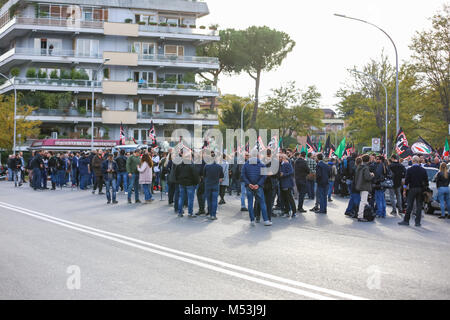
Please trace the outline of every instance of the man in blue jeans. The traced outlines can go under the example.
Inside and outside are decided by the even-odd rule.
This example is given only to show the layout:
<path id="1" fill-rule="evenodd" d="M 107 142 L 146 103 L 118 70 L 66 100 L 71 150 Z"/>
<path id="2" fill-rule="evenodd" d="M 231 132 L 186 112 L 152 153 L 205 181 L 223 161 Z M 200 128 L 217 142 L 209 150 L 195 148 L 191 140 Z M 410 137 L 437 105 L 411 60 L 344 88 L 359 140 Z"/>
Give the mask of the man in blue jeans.
<path id="1" fill-rule="evenodd" d="M 246 162 L 242 168 L 241 176 L 246 188 L 248 203 L 248 207 L 251 225 L 255 227 L 255 219 L 253 203 L 253 198 L 256 198 L 259 204 L 262 216 L 263 216 L 265 226 L 271 226 L 272 222 L 268 218 L 263 189 L 266 176 L 262 174 L 262 170 L 265 166 L 258 158 L 258 150 L 252 150 L 250 155 L 250 159 Z"/>
<path id="2" fill-rule="evenodd" d="M 106 187 L 106 190 L 107 204 L 111 204 L 111 199 L 113 204 L 117 204 L 116 197 L 116 177 L 118 169 L 117 164 L 113 159 L 113 155 L 114 154 L 110 153 L 107 160 L 103 161 L 102 166 L 102 171 Z M 110 189 L 112 189 L 112 200 L 111 198 L 111 194 Z"/>
<path id="3" fill-rule="evenodd" d="M 190 152 L 184 152 L 183 155 L 183 160 L 180 164 L 176 166 L 175 176 L 175 180 L 179 185 L 178 217 L 183 217 L 183 207 L 186 195 L 188 200 L 188 214 L 189 218 L 193 218 L 198 217 L 193 214 L 193 206 L 196 187 L 199 182 L 199 177 L 197 171 L 192 163 L 192 158 Z"/>
<path id="4" fill-rule="evenodd" d="M 134 187 L 135 197 L 135 203 L 142 203 L 139 199 L 139 173 L 137 167 L 140 163 L 140 153 L 139 149 L 136 149 L 133 154 L 133 155 L 128 158 L 126 163 L 126 167 L 128 174 L 129 181 L 128 188 L 128 203 L 131 204 L 131 198 Z"/>
<path id="5" fill-rule="evenodd" d="M 317 194 L 319 202 L 320 208 L 316 213 L 321 214 L 327 214 L 327 193 L 329 184 L 330 172 L 330 167 L 323 160 L 323 154 L 319 153 L 317 156 L 318 163 L 316 169 Z"/>
<path id="6" fill-rule="evenodd" d="M 205 197 L 207 202 L 208 210 L 210 215 L 209 220 L 217 220 L 216 214 L 218 205 L 219 185 L 224 177 L 223 168 L 215 162 L 211 164 L 208 164 L 204 167 L 203 174 L 205 186 Z M 211 156 L 215 158 L 215 155 L 212 151 Z"/>
<path id="7" fill-rule="evenodd" d="M 249 154 L 246 152 L 245 151 L 244 158 L 243 160 L 241 156 L 237 159 L 240 161 L 244 161 L 244 163 L 238 163 L 238 168 L 240 179 L 240 184 L 241 204 L 241 211 L 246 212 L 244 211 L 248 211 L 247 206 L 246 208 L 245 200 L 247 196 L 247 192 L 246 185 L 242 178 L 242 169 L 246 161 L 248 161 L 249 157 Z"/>
<path id="8" fill-rule="evenodd" d="M 123 190 L 126 194 L 128 190 L 128 175 L 126 167 L 127 158 L 125 155 L 125 150 L 120 150 L 120 156 L 118 156 L 115 160 L 116 163 L 118 168 L 117 177 L 117 181 L 116 192 L 120 191 L 119 190 L 120 185 L 123 184 Z"/>

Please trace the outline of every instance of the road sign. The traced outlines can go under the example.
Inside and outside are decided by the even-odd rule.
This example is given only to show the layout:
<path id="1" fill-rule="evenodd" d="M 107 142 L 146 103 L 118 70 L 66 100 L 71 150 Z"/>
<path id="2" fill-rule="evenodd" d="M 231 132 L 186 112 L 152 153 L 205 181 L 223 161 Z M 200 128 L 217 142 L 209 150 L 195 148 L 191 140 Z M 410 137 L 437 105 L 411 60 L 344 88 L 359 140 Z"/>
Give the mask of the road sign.
<path id="1" fill-rule="evenodd" d="M 381 148 L 381 139 L 379 138 L 372 138 L 372 151 L 375 152 L 380 152 Z"/>

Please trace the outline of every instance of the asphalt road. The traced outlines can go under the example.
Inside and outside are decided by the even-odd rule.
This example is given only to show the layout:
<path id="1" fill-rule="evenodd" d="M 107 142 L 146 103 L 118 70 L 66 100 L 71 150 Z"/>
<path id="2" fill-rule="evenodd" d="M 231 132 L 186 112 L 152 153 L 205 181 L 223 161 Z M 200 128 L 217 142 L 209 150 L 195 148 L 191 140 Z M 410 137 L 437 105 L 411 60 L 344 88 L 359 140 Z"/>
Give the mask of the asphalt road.
<path id="1" fill-rule="evenodd" d="M 425 216 L 421 228 L 397 226 L 400 217 L 391 217 L 371 223 L 359 223 L 343 215 L 347 200 L 338 198 L 330 204 L 327 217 L 309 212 L 294 219 L 274 218 L 272 227 L 265 227 L 261 223 L 251 228 L 247 213 L 240 213 L 240 202 L 237 196 L 226 197 L 227 204 L 220 206 L 217 221 L 212 222 L 201 217 L 194 219 L 178 218 L 166 201 L 159 201 L 159 192 L 153 204 L 127 204 L 125 194 L 118 194 L 119 205 L 106 205 L 106 197 L 70 188 L 54 191 L 33 191 L 27 185 L 16 189 L 8 182 L 0 182 L 0 299 L 270 299 L 450 299 L 450 220 L 440 220 L 435 216 Z M 312 201 L 306 201 L 306 209 L 313 206 Z"/>

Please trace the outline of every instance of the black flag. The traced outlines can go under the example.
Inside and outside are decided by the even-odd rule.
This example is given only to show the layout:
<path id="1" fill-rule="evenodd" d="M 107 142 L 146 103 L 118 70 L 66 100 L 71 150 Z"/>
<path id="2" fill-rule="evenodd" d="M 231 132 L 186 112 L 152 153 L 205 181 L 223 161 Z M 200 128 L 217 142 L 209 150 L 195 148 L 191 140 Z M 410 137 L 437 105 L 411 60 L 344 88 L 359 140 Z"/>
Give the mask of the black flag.
<path id="1" fill-rule="evenodd" d="M 408 142 L 405 134 L 401 127 L 396 138 L 396 145 L 395 143 L 396 152 L 400 157 L 400 158 L 404 159 L 410 156 L 412 156 L 412 152 L 408 144 Z"/>
<path id="2" fill-rule="evenodd" d="M 307 152 L 310 154 L 314 153 L 312 152 L 317 152 L 317 148 L 312 142 L 309 136 L 308 134 L 306 144 L 307 148 Z"/>
<path id="3" fill-rule="evenodd" d="M 331 144 L 330 136 L 328 136 L 326 142 L 325 146 L 323 150 L 323 151 L 325 155 L 329 155 L 330 154 Z"/>

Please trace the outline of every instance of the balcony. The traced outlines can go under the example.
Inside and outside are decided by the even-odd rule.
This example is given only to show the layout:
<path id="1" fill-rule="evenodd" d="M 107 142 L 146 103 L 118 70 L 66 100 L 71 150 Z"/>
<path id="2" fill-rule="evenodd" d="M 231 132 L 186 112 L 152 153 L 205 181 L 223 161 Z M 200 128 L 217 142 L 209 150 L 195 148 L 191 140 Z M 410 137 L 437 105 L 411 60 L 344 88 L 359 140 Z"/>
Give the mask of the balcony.
<path id="1" fill-rule="evenodd" d="M 33 111 L 32 114 L 26 118 L 31 121 L 38 120 L 46 122 L 68 123 L 81 122 L 86 122 L 88 123 L 92 121 L 92 115 L 90 110 L 86 111 L 85 109 L 68 108 L 66 109 L 38 109 Z M 102 122 L 102 112 L 94 112 L 94 122 Z"/>
<path id="2" fill-rule="evenodd" d="M 160 83 L 142 83 L 119 81 L 101 81 L 81 80 L 59 79 L 23 78 L 13 78 L 14 84 L 17 90 L 27 90 L 58 91 L 85 92 L 92 92 L 93 88 L 95 93 L 101 93 L 114 95 L 117 94 L 134 95 L 138 94 L 161 95 L 194 96 L 205 97 L 218 96 L 218 92 L 215 86 L 186 83 L 182 84 Z M 0 94 L 14 89 L 9 82 L 5 82 L 0 88 Z"/>
<path id="3" fill-rule="evenodd" d="M 218 96 L 218 92 L 217 87 L 210 85 L 197 84 L 187 83 L 178 84 L 170 83 L 138 83 L 138 94 L 148 94 L 171 95 L 196 96 L 208 96 L 206 97 Z"/>
<path id="4" fill-rule="evenodd" d="M 219 69 L 219 59 L 215 57 L 189 56 L 166 55 L 148 54 L 141 54 L 138 56 L 139 64 L 142 65 L 153 65 L 157 66 L 178 67 L 194 67 L 209 69 Z"/>
<path id="5" fill-rule="evenodd" d="M 29 90 L 33 91 L 37 90 L 48 91 L 69 91 L 77 93 L 78 92 L 92 92 L 93 87 L 95 93 L 102 93 L 102 82 L 100 81 L 81 80 L 59 79 L 26 78 L 13 78 L 14 84 L 17 90 Z M 0 88 L 0 94 L 1 94 L 14 89 L 9 82 L 5 82 Z"/>
<path id="6" fill-rule="evenodd" d="M 4 26 L 0 30 L 0 39 L 5 39 L 5 41 L 12 41 L 15 37 L 24 35 L 28 31 L 44 31 L 86 33 L 116 35 L 114 36 L 149 37 L 164 38 L 182 40 L 220 41 L 219 32 L 215 30 L 177 26 L 145 25 L 129 24 L 122 22 L 90 21 L 80 20 L 49 18 L 41 18 L 26 16 L 16 16 Z M 17 30 L 17 34 L 10 35 L 7 31 Z"/>

